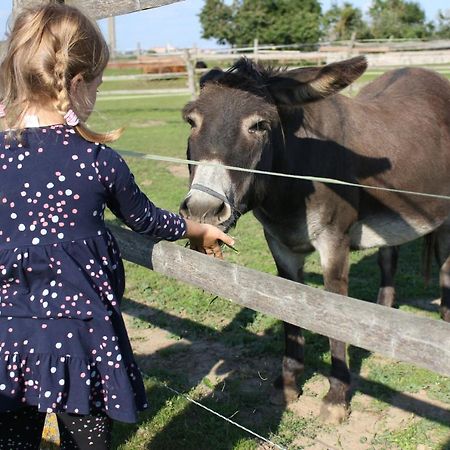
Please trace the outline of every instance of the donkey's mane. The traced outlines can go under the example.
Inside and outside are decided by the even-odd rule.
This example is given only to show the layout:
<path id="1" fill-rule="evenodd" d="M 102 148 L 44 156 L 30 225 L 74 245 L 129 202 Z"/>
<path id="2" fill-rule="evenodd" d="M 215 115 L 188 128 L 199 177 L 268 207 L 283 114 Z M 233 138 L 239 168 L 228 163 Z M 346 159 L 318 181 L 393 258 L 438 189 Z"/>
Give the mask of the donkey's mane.
<path id="1" fill-rule="evenodd" d="M 261 83 L 265 84 L 269 78 L 279 73 L 282 70 L 269 66 L 265 66 L 261 64 L 252 61 L 245 57 L 241 57 L 226 73 L 237 73 L 245 77 Z"/>
<path id="2" fill-rule="evenodd" d="M 242 57 L 231 67 L 226 72 L 219 69 L 214 69 L 212 70 L 202 78 L 201 84 L 208 82 L 213 82 L 220 85 L 249 91 L 252 92 L 261 94 L 261 91 L 267 86 L 269 78 L 283 70 L 255 63 L 247 58 L 246 57 Z"/>

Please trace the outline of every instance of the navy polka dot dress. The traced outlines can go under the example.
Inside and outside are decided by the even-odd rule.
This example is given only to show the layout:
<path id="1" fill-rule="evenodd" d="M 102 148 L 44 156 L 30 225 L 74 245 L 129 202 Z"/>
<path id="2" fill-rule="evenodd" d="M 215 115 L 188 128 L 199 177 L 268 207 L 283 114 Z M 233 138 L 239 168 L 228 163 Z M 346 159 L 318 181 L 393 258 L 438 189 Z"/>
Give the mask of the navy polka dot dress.
<path id="1" fill-rule="evenodd" d="M 12 411 L 23 405 L 36 405 L 41 412 L 66 412 L 89 415 L 103 410 L 113 419 L 125 422 L 136 422 L 138 411 L 147 407 L 143 382 L 135 361 L 120 311 L 120 303 L 124 289 L 124 272 L 117 244 L 105 225 L 103 215 L 106 205 L 134 231 L 167 240 L 175 240 L 184 236 L 186 224 L 181 217 L 158 208 L 139 190 L 126 164 L 116 152 L 106 146 L 87 142 L 73 128 L 63 125 L 25 129 L 20 142 L 9 139 L 4 132 L 0 136 L 0 412 Z"/>

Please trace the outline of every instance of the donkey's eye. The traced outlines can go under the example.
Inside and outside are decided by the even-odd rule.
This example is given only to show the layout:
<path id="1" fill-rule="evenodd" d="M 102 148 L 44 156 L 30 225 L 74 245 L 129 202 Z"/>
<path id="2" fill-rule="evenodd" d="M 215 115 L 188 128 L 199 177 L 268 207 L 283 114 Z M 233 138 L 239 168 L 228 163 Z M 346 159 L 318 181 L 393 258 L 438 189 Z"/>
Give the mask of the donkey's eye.
<path id="1" fill-rule="evenodd" d="M 262 120 L 263 121 L 259 121 L 252 125 L 248 130 L 249 133 L 257 133 L 261 134 L 266 132 L 270 130 L 270 125 L 268 121 Z"/>
<path id="2" fill-rule="evenodd" d="M 193 118 L 188 116 L 189 117 L 185 117 L 187 118 L 185 119 L 187 123 L 192 127 L 190 128 L 195 128 L 197 125 L 194 119 Z"/>

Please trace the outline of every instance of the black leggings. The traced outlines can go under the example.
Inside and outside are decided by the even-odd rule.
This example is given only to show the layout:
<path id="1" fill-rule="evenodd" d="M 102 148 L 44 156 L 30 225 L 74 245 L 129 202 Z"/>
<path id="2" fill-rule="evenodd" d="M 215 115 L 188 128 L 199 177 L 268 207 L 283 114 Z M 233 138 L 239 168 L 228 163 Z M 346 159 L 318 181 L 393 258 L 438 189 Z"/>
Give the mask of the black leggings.
<path id="1" fill-rule="evenodd" d="M 106 414 L 92 415 L 80 415 L 68 413 L 56 413 L 60 437 L 60 450 L 83 450 L 87 449 L 104 450 L 110 450 L 111 440 L 112 421 Z M 27 406 L 11 413 L 0 413 L 0 450 L 39 450 L 46 414 L 38 411 L 37 407 Z"/>

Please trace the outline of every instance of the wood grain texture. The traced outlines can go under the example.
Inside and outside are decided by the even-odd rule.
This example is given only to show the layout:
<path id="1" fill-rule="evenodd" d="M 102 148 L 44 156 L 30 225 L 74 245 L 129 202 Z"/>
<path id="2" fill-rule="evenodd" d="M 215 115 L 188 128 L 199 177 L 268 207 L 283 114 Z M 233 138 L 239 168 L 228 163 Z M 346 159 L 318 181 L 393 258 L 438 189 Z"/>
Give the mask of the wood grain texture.
<path id="1" fill-rule="evenodd" d="M 66 0 L 65 3 L 79 8 L 92 18 L 97 19 L 105 18 L 158 7 L 178 2 L 184 0 Z M 25 6 L 30 6 L 37 4 L 47 3 L 49 0 L 13 0 L 13 6 L 15 9 Z"/>
<path id="2" fill-rule="evenodd" d="M 206 256 L 172 243 L 164 242 L 155 243 L 150 239 L 122 228 L 110 227 L 118 242 L 123 256 L 127 260 L 178 280 L 198 287 L 232 301 L 240 305 L 266 314 L 301 327 L 395 359 L 415 364 L 444 375 L 450 375 L 450 323 L 417 316 L 413 314 L 324 291 Z"/>

